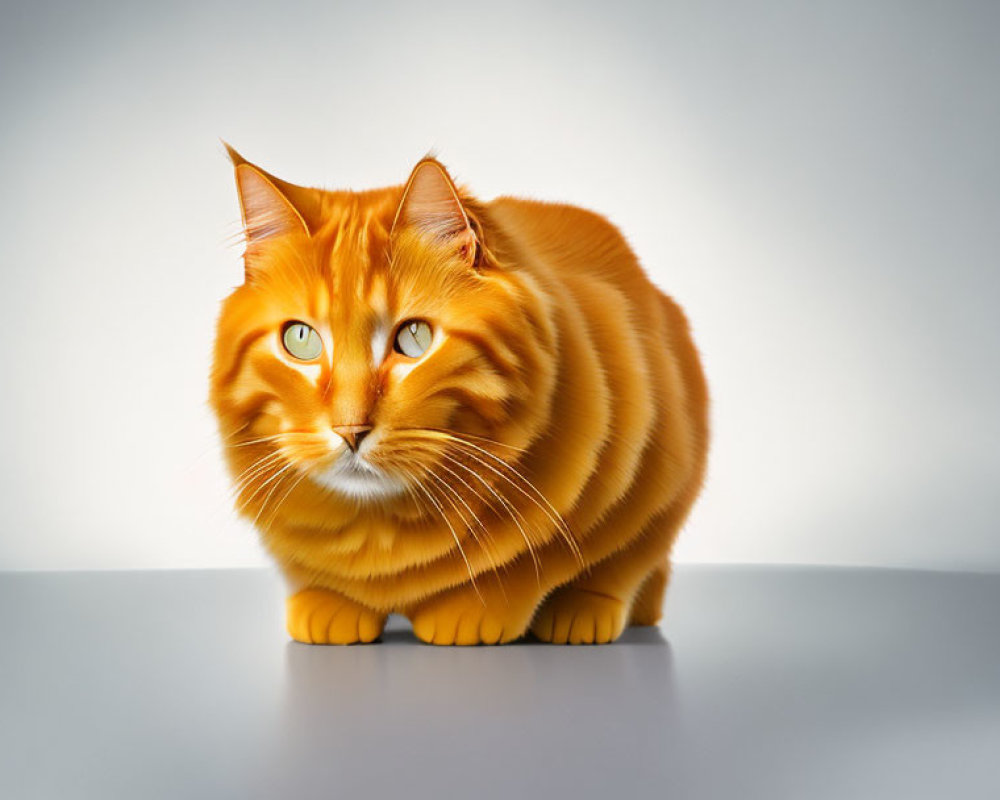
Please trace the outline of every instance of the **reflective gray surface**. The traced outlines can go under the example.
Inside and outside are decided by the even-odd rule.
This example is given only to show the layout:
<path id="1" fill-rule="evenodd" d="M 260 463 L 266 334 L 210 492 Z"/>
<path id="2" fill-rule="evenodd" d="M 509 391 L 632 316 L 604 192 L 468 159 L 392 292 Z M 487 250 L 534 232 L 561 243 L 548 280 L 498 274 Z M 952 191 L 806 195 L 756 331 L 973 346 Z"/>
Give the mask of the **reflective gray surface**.
<path id="1" fill-rule="evenodd" d="M 576 648 L 526 644 L 498 648 L 438 649 L 416 643 L 402 620 L 391 625 L 382 644 L 345 648 L 310 647 L 288 642 L 282 632 L 282 588 L 272 573 L 255 572 L 0 573 L 0 796 L 13 798 L 446 797 L 914 798 L 1000 797 L 1000 576 L 869 570 L 690 568 L 678 569 L 662 629 L 633 630 L 616 646 Z"/>

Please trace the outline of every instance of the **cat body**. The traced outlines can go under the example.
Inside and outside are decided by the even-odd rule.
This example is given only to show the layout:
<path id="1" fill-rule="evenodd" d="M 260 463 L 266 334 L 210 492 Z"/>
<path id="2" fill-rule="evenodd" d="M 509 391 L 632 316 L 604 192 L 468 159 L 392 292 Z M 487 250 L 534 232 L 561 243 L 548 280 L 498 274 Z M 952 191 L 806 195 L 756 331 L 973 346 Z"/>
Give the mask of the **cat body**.
<path id="1" fill-rule="evenodd" d="M 602 217 L 579 208 L 504 197 L 482 204 L 457 187 L 437 160 L 423 159 L 404 186 L 361 192 L 327 192 L 285 184 L 232 152 L 247 238 L 246 281 L 223 303 L 210 389 L 241 511 L 252 519 L 291 587 L 287 608 L 288 633 L 300 642 L 364 643 L 378 638 L 389 612 L 407 615 L 418 638 L 436 644 L 502 643 L 527 634 L 560 644 L 613 642 L 628 624 L 653 624 L 659 619 L 672 545 L 702 485 L 708 445 L 708 395 L 697 352 L 681 309 L 649 281 L 620 233 Z"/>

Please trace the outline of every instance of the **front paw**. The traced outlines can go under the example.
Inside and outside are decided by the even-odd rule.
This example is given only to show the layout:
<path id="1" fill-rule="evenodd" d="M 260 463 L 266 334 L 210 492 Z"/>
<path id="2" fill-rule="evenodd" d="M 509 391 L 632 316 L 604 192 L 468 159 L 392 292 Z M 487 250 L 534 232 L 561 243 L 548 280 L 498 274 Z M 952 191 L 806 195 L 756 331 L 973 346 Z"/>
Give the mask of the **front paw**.
<path id="1" fill-rule="evenodd" d="M 541 608 L 531 626 L 532 633 L 540 640 L 556 644 L 601 644 L 613 642 L 620 636 L 626 626 L 627 610 L 625 603 L 616 597 L 582 588 L 564 587 L 553 594 Z"/>
<path id="2" fill-rule="evenodd" d="M 431 598 L 410 613 L 414 634 L 425 643 L 440 645 L 457 645 L 500 644 L 515 640 L 524 634 L 530 620 L 531 609 L 525 610 L 501 599 L 484 601 L 472 591 L 460 591 Z"/>
<path id="3" fill-rule="evenodd" d="M 294 640 L 309 644 L 347 644 L 372 642 L 380 636 L 385 625 L 386 617 L 361 606 L 333 592 L 320 589 L 305 589 L 291 596 L 286 600 L 287 630 Z"/>

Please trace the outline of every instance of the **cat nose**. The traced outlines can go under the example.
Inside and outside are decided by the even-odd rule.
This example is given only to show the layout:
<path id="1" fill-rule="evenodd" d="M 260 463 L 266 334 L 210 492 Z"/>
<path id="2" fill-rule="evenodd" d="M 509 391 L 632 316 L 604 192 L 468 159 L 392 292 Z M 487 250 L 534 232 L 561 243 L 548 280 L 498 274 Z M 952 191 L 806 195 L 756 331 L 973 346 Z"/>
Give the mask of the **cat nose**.
<path id="1" fill-rule="evenodd" d="M 333 431 L 343 438 L 352 452 L 356 452 L 365 436 L 374 428 L 369 424 L 360 424 L 358 425 L 349 425 L 333 426 Z"/>

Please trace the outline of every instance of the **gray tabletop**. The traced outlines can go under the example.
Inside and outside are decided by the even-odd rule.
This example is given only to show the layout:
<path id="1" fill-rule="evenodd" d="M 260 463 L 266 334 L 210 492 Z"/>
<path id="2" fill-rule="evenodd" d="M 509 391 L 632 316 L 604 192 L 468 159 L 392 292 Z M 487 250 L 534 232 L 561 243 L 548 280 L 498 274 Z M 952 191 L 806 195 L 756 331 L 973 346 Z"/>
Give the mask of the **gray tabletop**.
<path id="1" fill-rule="evenodd" d="M 392 621 L 381 644 L 340 648 L 291 644 L 283 634 L 281 582 L 266 571 L 0 573 L 0 796 L 13 798 L 444 797 L 637 798 L 897 798 L 1000 797 L 1000 576 L 865 570 L 688 567 L 678 569 L 661 629 L 633 629 L 617 645 L 579 648 L 528 643 L 496 648 L 435 648 L 417 643 L 402 620 Z"/>

